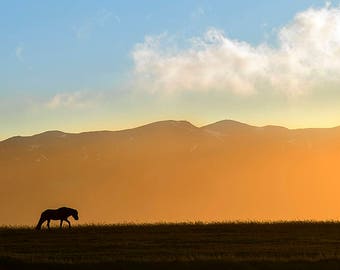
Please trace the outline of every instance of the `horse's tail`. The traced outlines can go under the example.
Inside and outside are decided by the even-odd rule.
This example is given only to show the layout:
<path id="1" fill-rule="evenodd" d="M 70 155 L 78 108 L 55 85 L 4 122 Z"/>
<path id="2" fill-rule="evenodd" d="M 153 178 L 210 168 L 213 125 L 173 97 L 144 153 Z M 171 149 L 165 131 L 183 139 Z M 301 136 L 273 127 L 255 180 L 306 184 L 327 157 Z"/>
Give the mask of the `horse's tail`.
<path id="1" fill-rule="evenodd" d="M 45 220 L 42 216 L 41 216 L 38 223 L 36 227 L 36 230 L 40 230 L 42 225 Z"/>

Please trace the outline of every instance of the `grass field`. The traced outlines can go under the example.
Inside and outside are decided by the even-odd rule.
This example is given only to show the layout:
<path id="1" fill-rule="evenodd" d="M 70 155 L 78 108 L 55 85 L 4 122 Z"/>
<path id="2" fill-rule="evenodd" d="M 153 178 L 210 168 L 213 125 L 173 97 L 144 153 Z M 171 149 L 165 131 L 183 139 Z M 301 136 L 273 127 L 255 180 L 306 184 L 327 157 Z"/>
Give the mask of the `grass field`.
<path id="1" fill-rule="evenodd" d="M 0 228 L 0 269 L 8 269 L 20 267 L 24 269 L 172 269 L 340 269 L 340 223 L 332 222 L 293 222 L 271 223 L 254 223 L 250 223 L 176 224 L 134 225 L 79 226 L 71 229 L 57 229 L 36 231 L 32 228 L 18 228 L 4 227 Z"/>

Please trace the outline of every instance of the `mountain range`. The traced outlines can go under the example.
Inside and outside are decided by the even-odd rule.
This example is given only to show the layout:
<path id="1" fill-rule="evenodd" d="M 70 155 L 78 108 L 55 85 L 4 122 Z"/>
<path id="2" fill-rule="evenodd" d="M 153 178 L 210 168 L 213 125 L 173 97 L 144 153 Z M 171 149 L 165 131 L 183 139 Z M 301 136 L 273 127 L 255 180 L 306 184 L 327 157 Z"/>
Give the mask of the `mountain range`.
<path id="1" fill-rule="evenodd" d="M 141 222 L 221 221 L 232 220 L 253 220 L 340 219 L 340 127 L 317 129 L 289 129 L 277 126 L 257 127 L 230 120 L 225 120 L 199 128 L 186 121 L 170 121 L 157 122 L 128 130 L 88 132 L 73 134 L 56 131 L 50 131 L 27 137 L 16 136 L 0 142 L 0 225 L 36 224 L 42 209 L 68 206 L 79 209 L 80 223 Z"/>

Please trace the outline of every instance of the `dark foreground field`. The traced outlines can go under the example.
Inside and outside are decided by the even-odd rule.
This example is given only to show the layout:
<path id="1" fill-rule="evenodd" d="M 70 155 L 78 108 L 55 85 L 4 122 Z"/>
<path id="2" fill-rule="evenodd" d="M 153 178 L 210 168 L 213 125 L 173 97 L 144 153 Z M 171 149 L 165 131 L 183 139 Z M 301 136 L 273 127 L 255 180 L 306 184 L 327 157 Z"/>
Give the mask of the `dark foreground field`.
<path id="1" fill-rule="evenodd" d="M 288 222 L 286 223 L 229 223 L 207 224 L 169 224 L 147 225 L 82 226 L 69 229 L 59 229 L 36 231 L 31 228 L 0 228 L 0 269 L 11 269 L 15 268 L 30 269 L 178 269 L 340 269 L 340 223 L 330 222 L 315 223 L 303 222 Z"/>

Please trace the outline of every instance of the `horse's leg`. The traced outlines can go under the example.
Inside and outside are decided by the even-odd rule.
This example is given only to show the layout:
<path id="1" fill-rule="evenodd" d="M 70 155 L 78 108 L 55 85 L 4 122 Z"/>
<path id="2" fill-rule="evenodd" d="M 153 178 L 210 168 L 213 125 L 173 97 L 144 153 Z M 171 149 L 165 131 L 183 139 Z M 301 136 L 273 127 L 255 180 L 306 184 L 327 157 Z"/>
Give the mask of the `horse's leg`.
<path id="1" fill-rule="evenodd" d="M 63 219 L 61 219 L 60 222 L 60 228 L 62 228 Z"/>
<path id="2" fill-rule="evenodd" d="M 70 228 L 71 228 L 71 224 L 69 220 L 68 219 L 64 220 L 68 223 L 69 227 Z"/>
<path id="3" fill-rule="evenodd" d="M 47 226 L 49 230 L 50 228 L 50 219 L 47 220 Z"/>

